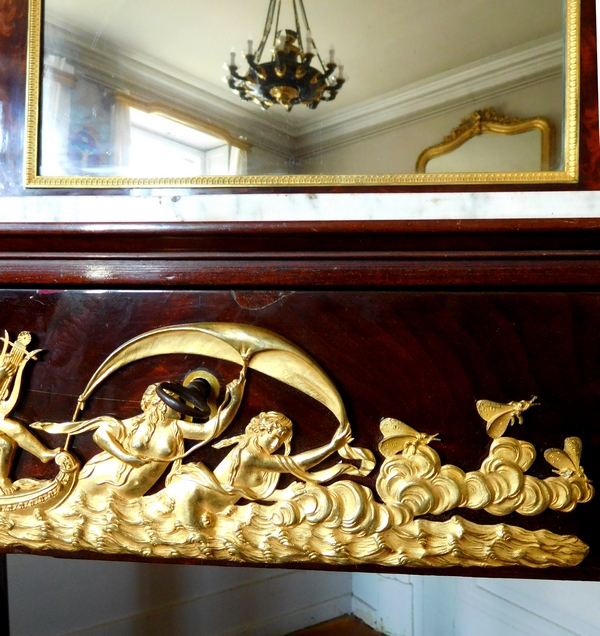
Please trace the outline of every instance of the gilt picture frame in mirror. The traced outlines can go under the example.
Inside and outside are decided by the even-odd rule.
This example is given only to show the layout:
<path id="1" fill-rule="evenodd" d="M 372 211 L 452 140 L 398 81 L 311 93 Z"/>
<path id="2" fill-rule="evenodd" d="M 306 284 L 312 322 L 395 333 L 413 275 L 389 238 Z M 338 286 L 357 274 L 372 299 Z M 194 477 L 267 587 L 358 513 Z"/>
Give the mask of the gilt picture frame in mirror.
<path id="1" fill-rule="evenodd" d="M 30 0 L 29 8 L 28 80 L 26 142 L 26 186 L 32 188 L 228 188 L 423 186 L 435 185 L 572 183 L 578 181 L 579 141 L 580 0 L 494 0 L 489 2 L 426 0 L 418 3 L 390 0 L 365 3 L 358 0 L 224 0 L 219 4 L 178 0 L 167 5 L 158 0 L 94 3 L 89 0 Z M 540 130 L 532 132 L 534 160 L 538 134 L 540 164 L 520 161 L 518 134 L 504 136 L 501 149 L 474 140 L 475 172 L 446 156 L 447 172 L 434 173 L 419 171 L 416 161 L 425 150 L 440 144 L 466 117 L 491 110 L 505 121 L 543 119 L 551 129 L 552 149 Z"/>

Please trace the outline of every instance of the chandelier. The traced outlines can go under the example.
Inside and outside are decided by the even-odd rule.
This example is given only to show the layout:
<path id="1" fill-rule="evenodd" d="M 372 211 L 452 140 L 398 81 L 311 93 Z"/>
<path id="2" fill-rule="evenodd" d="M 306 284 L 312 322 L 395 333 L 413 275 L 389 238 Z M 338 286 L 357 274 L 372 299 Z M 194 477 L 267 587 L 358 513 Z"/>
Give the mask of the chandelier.
<path id="1" fill-rule="evenodd" d="M 295 21 L 295 30 L 286 29 L 282 32 L 279 28 L 282 0 L 270 0 L 263 36 L 257 49 L 253 53 L 253 41 L 248 39 L 248 48 L 245 57 L 249 67 L 245 76 L 239 74 L 235 59 L 235 51 L 231 52 L 230 64 L 225 64 L 230 73 L 226 80 L 230 88 L 238 94 L 242 100 L 255 102 L 265 110 L 277 103 L 285 107 L 287 111 L 291 111 L 294 105 L 302 104 L 314 110 L 321 101 L 332 101 L 346 80 L 343 74 L 343 65 L 338 67 L 334 61 L 334 49 L 329 50 L 329 61 L 324 64 L 314 42 L 308 22 L 303 0 L 291 0 Z M 260 62 L 264 50 L 272 36 L 271 61 Z M 318 62 L 317 67 L 311 65 L 315 57 Z"/>

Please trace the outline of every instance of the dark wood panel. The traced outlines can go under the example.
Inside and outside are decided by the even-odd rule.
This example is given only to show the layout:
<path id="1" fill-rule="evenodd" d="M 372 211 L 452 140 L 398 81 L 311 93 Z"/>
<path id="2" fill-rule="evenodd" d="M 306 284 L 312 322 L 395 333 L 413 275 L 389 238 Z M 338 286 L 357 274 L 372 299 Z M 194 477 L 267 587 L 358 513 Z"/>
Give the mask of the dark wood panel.
<path id="1" fill-rule="evenodd" d="M 3 124 L 6 134 L 6 150 L 0 163 L 0 195 L 17 195 L 32 196 L 39 195 L 58 196 L 66 194 L 84 195 L 107 194 L 130 195 L 130 190 L 84 190 L 24 189 L 23 184 L 23 156 L 27 14 L 27 0 L 4 0 L 4 9 L 0 14 L 0 99 L 6 105 Z M 582 14 L 581 37 L 581 110 L 580 183 L 567 185 L 477 186 L 390 187 L 345 188 L 338 187 L 293 189 L 289 188 L 260 189 L 261 192 L 359 192 L 422 191 L 430 192 L 449 191 L 499 191 L 572 190 L 576 189 L 593 190 L 600 188 L 598 164 L 600 160 L 600 147 L 598 123 L 596 36 L 596 15 L 595 0 L 581 0 Z M 218 190 L 194 189 L 180 189 L 182 193 L 211 193 L 217 196 L 221 193 L 246 193 L 246 188 Z"/>
<path id="2" fill-rule="evenodd" d="M 484 259 L 513 252 L 518 259 L 526 252 L 539 258 L 557 254 L 585 256 L 600 250 L 600 218 L 550 219 L 534 219 L 487 220 L 389 221 L 206 223 L 107 224 L 103 223 L 34 224 L 0 223 L 0 255 L 44 259 L 50 257 L 62 258 L 125 255 L 132 259 L 159 256 L 163 259 L 180 259 L 192 254 L 197 258 L 264 258 L 359 257 L 363 258 L 394 257 L 426 258 L 434 254 L 458 259 L 476 251 Z"/>
<path id="3" fill-rule="evenodd" d="M 54 260 L 30 262 L 26 260 L 1 259 L 0 284 L 6 287 L 70 287 L 74 285 L 88 285 L 116 288 L 139 286 L 146 288 L 160 286 L 178 288 L 208 287 L 245 289 L 271 287 L 278 288 L 362 288 L 433 287 L 452 286 L 478 288 L 575 286 L 597 288 L 600 284 L 600 261 L 546 260 L 542 262 L 505 260 L 488 260 L 483 266 L 481 260 L 448 261 L 443 259 L 412 262 L 397 260 L 383 260 L 376 262 L 316 260 L 312 261 L 266 260 L 261 261 L 161 260 Z"/>
<path id="4" fill-rule="evenodd" d="M 581 84 L 580 113 L 581 121 L 580 146 L 580 180 L 579 189 L 592 190 L 600 189 L 600 146 L 598 116 L 598 79 L 597 56 L 597 20 L 595 3 L 583 0 L 581 4 L 582 17 L 581 34 L 581 67 L 580 80 Z"/>
<path id="5" fill-rule="evenodd" d="M 600 482 L 600 437 L 593 419 L 600 408 L 600 294 L 595 293 L 310 291 L 281 294 L 247 292 L 241 297 L 230 291 L 119 292 L 53 291 L 39 292 L 4 290 L 0 295 L 0 326 L 14 333 L 25 328 L 36 334 L 36 344 L 47 351 L 32 368 L 27 381 L 28 396 L 15 414 L 22 422 L 70 420 L 78 396 L 95 369 L 111 350 L 131 337 L 155 327 L 188 322 L 218 321 L 251 324 L 270 329 L 300 345 L 322 365 L 345 399 L 356 445 L 376 449 L 381 438 L 379 419 L 396 416 L 421 431 L 441 434 L 435 446 L 443 461 L 474 471 L 487 451 L 489 440 L 473 403 L 482 397 L 502 402 L 539 395 L 540 406 L 527 413 L 525 426 L 511 428 L 510 435 L 533 442 L 539 456 L 529 473 L 542 478 L 553 474 L 540 452 L 549 447 L 561 447 L 565 437 L 575 435 L 583 439 L 583 464 L 594 483 Z M 230 432 L 236 435 L 258 410 L 279 409 L 294 420 L 294 453 L 328 441 L 337 423 L 324 407 L 273 379 L 251 371 L 244 405 Z M 465 575 L 600 579 L 600 510 L 596 499 L 568 514 L 549 512 L 530 518 L 511 513 L 501 521 L 530 529 L 545 527 L 557 533 L 577 535 L 591 547 L 590 555 L 578 567 L 537 571 L 522 568 L 430 570 L 434 573 Z M 87 417 L 109 412 L 125 418 L 139 411 L 138 399 L 148 382 L 181 377 L 195 363 L 182 356 L 165 356 L 127 366 L 99 387 L 85 412 Z M 49 476 L 53 469 L 22 453 L 15 475 Z M 89 433 L 75 438 L 74 449 L 83 461 L 98 451 Z M 206 447 L 191 458 L 213 467 L 226 451 Z M 501 520 L 484 512 L 460 509 L 460 515 L 477 523 L 494 524 Z M 236 376 L 235 364 L 210 361 L 223 383 Z M 357 480 L 373 488 L 373 475 Z M 48 443 L 59 443 L 61 439 L 45 437 Z M 389 571 L 370 566 L 367 571 Z"/>
<path id="6" fill-rule="evenodd" d="M 199 286 L 222 287 L 430 287 L 450 286 L 497 287 L 597 286 L 600 281 L 600 222 L 596 219 L 550 220 L 402 222 L 286 223 L 114 225 L 0 225 L 0 282 L 6 286 L 59 286 L 86 285 L 120 287 L 132 285 L 182 287 Z"/>

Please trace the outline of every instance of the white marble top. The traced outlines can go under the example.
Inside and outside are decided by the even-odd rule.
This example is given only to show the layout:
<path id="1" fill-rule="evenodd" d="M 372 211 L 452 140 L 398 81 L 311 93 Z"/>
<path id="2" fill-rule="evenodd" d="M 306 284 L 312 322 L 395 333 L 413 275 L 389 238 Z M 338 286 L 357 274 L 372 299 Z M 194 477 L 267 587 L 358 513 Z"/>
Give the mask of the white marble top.
<path id="1" fill-rule="evenodd" d="M 175 193 L 163 191 L 150 195 L 145 191 L 141 196 L 41 196 L 0 198 L 0 223 L 47 222 L 87 223 L 96 222 L 172 222 L 285 221 L 476 219 L 561 218 L 589 218 L 600 217 L 600 192 L 571 191 L 566 192 L 402 193 L 368 194 L 256 194 L 237 195 L 219 194 L 182 196 Z"/>

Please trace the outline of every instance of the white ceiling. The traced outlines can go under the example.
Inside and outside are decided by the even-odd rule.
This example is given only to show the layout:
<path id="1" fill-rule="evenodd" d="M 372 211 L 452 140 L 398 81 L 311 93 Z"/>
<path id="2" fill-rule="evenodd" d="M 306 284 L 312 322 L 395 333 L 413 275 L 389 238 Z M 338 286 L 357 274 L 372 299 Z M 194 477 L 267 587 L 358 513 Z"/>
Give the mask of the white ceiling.
<path id="1" fill-rule="evenodd" d="M 323 57 L 333 43 L 350 79 L 333 103 L 320 105 L 319 111 L 327 109 L 328 113 L 397 90 L 402 87 L 529 42 L 558 33 L 563 29 L 564 0 L 304 0 L 313 35 Z M 250 34 L 256 42 L 260 39 L 266 15 L 268 0 L 109 0 L 46 0 L 47 19 L 69 25 L 94 35 L 94 46 L 100 48 L 115 45 L 161 68 L 171 67 L 179 73 L 221 92 L 224 98 L 241 103 L 222 81 L 225 72 L 223 65 L 232 46 L 241 53 Z M 311 117 L 311 111 L 297 107 L 289 115 L 296 121 Z M 289 13 L 280 26 L 293 28 L 293 21 Z M 245 60 L 238 55 L 241 70 L 245 70 Z M 258 109 L 254 104 L 243 104 L 246 109 Z"/>

